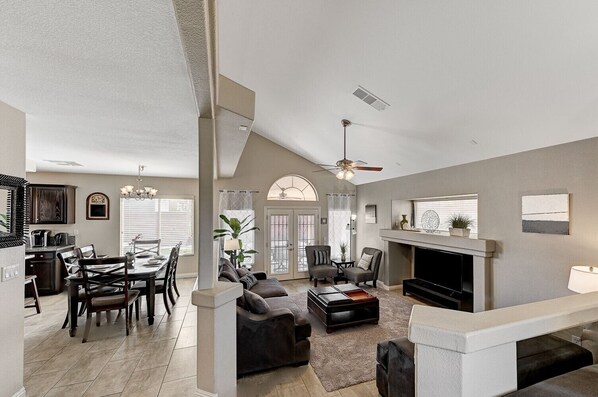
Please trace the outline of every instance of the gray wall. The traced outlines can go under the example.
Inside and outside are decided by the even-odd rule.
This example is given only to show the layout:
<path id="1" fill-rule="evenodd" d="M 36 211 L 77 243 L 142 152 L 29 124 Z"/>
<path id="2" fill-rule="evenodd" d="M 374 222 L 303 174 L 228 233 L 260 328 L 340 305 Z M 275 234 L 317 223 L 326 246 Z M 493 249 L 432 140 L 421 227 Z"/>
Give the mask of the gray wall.
<path id="1" fill-rule="evenodd" d="M 321 217 L 327 217 L 327 193 L 355 193 L 355 186 L 348 182 L 338 180 L 331 172 L 312 172 L 322 169 L 300 156 L 280 146 L 253 132 L 250 135 L 233 178 L 215 180 L 214 214 L 218 215 L 219 190 L 256 190 L 260 192 L 253 195 L 253 203 L 256 214 L 256 224 L 260 229 L 256 234 L 256 249 L 260 252 L 255 256 L 256 270 L 263 270 L 265 246 L 264 235 L 265 207 L 319 207 Z M 291 174 L 300 175 L 306 178 L 315 186 L 319 198 L 319 202 L 277 201 L 270 201 L 266 200 L 269 188 L 278 178 Z M 320 225 L 320 240 L 323 244 L 327 239 L 328 230 L 326 225 Z"/>
<path id="2" fill-rule="evenodd" d="M 23 386 L 24 329 L 23 289 L 24 281 L 24 246 L 0 249 L 0 266 L 19 264 L 20 268 L 19 277 L 15 279 L 0 283 L 0 346 L 2 346 L 2 353 L 0 357 L 0 396 L 11 396 L 18 392 Z M 25 114 L 0 101 L 0 173 L 25 178 Z"/>
<path id="3" fill-rule="evenodd" d="M 78 186 L 76 193 L 76 215 L 75 224 L 63 225 L 32 225 L 29 229 L 48 229 L 57 232 L 67 232 L 72 234 L 78 230 L 77 245 L 84 245 L 92 243 L 100 254 L 119 255 L 120 227 L 120 187 L 129 184 L 136 185 L 136 176 L 108 175 L 72 173 L 51 173 L 38 172 L 34 173 L 27 173 L 27 178 L 30 183 L 64 184 Z M 198 242 L 197 227 L 199 216 L 199 206 L 197 202 L 198 179 L 177 178 L 143 177 L 143 183 L 159 190 L 158 195 L 182 195 L 195 197 L 195 256 L 182 256 L 179 262 L 178 274 L 197 274 L 198 254 Z M 89 194 L 100 191 L 110 198 L 110 220 L 86 220 L 86 200 Z"/>
<path id="4" fill-rule="evenodd" d="M 494 307 L 503 307 L 572 294 L 567 288 L 570 266 L 584 264 L 598 264 L 598 138 L 586 140 L 512 155 L 384 181 L 357 186 L 358 217 L 357 230 L 357 249 L 367 246 L 384 248 L 378 233 L 380 229 L 391 228 L 391 200 L 473 193 L 478 193 L 479 238 L 497 240 L 497 250 L 490 273 Z M 522 194 L 559 193 L 570 193 L 570 236 L 521 233 L 521 198 Z M 364 224 L 365 204 L 377 204 L 378 224 Z M 387 283 L 387 266 L 392 265 L 385 263 L 378 278 Z"/>

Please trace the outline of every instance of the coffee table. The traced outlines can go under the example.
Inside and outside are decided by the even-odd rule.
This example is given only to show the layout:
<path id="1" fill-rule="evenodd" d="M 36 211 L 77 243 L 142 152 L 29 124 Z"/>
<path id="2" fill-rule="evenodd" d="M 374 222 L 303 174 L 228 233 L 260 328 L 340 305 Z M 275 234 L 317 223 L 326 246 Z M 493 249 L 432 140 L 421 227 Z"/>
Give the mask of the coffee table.
<path id="1" fill-rule="evenodd" d="M 370 323 L 377 324 L 379 320 L 379 302 L 378 298 L 370 294 L 361 288 L 351 284 L 326 287 L 314 288 L 309 288 L 307 296 L 307 303 L 308 311 L 316 316 L 326 327 L 327 334 L 338 328 L 365 323 Z"/>

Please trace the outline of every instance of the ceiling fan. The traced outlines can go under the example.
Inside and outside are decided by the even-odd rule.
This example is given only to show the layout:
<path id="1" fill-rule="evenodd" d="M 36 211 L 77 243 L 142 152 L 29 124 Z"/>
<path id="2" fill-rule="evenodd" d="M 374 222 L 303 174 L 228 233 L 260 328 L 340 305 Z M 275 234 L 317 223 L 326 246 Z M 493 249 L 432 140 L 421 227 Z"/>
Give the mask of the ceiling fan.
<path id="1" fill-rule="evenodd" d="M 359 160 L 355 161 L 347 159 L 346 152 L 346 128 L 351 125 L 350 121 L 346 119 L 341 120 L 341 124 L 344 130 L 344 144 L 343 159 L 337 161 L 335 165 L 317 164 L 320 166 L 325 168 L 329 171 L 335 169 L 339 170 L 336 176 L 338 179 L 351 180 L 355 174 L 354 170 L 367 171 L 380 171 L 384 168 L 378 167 L 366 166 L 366 162 Z"/>

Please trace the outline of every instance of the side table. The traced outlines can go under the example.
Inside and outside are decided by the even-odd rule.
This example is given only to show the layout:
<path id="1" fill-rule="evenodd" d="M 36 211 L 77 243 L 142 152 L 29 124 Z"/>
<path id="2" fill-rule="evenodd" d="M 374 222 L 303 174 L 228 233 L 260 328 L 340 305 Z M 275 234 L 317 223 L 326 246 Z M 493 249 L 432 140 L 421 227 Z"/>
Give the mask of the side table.
<path id="1" fill-rule="evenodd" d="M 337 277 L 335 277 L 335 282 L 341 281 L 345 281 L 346 284 L 348 281 L 344 275 L 343 269 L 354 266 L 355 261 L 351 260 L 346 260 L 344 261 L 340 259 L 332 259 L 331 262 L 334 265 L 338 267 L 339 273 Z"/>

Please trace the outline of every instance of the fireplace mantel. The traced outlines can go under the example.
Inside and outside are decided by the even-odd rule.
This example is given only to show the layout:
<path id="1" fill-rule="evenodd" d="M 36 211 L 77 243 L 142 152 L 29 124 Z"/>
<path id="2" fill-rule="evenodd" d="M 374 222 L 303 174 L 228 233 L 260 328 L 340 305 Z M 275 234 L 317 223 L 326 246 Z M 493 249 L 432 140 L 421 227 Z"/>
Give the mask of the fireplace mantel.
<path id="1" fill-rule="evenodd" d="M 496 246 L 495 241 L 475 238 L 454 237 L 447 234 L 430 233 L 399 230 L 381 229 L 380 236 L 385 243 L 388 288 L 400 287 L 405 279 L 413 278 L 413 247 L 420 247 L 471 255 L 473 259 L 473 283 L 474 287 L 473 298 L 473 311 L 477 312 L 492 309 L 492 295 L 490 279 L 492 259 Z"/>
<path id="2" fill-rule="evenodd" d="M 461 253 L 475 256 L 486 257 L 492 257 L 495 250 L 495 241 L 475 238 L 454 237 L 447 234 L 428 233 L 399 230 L 383 229 L 379 231 L 382 240 L 415 246 Z"/>

